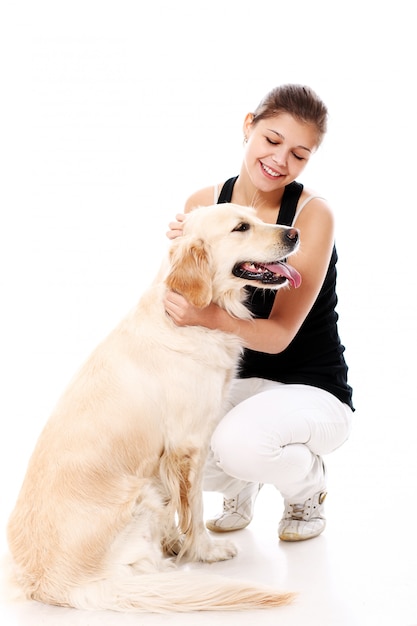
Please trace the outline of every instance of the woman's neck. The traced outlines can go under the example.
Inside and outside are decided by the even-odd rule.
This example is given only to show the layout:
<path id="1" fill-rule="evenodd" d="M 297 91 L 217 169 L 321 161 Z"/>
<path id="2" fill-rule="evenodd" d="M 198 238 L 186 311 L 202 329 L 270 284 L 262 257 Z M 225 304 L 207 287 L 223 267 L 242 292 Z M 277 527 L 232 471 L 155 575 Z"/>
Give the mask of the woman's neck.
<path id="1" fill-rule="evenodd" d="M 232 202 L 245 206 L 250 206 L 254 207 L 259 218 L 268 223 L 276 223 L 285 188 L 279 189 L 270 193 L 264 193 L 253 186 L 250 182 L 246 183 L 240 175 L 233 187 Z"/>

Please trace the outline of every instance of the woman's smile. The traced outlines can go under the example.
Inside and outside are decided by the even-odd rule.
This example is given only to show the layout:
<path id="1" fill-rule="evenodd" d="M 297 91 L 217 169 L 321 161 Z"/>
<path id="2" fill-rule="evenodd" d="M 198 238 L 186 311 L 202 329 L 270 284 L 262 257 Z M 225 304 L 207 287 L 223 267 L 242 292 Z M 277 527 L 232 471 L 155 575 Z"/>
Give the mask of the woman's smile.
<path id="1" fill-rule="evenodd" d="M 270 178 L 274 179 L 278 179 L 280 177 L 284 175 L 282 174 L 274 169 L 273 169 L 261 161 L 260 162 L 261 168 L 265 175 Z"/>

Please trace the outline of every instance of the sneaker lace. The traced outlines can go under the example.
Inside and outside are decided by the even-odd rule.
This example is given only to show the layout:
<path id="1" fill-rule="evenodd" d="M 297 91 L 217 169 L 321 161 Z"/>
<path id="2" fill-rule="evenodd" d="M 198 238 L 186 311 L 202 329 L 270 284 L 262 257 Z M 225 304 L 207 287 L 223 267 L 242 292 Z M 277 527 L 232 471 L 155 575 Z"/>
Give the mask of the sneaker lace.
<path id="1" fill-rule="evenodd" d="M 228 499 L 224 498 L 223 501 L 223 512 L 226 513 L 232 513 L 236 511 L 236 498 L 232 498 Z"/>
<path id="2" fill-rule="evenodd" d="M 290 504 L 289 506 L 288 515 L 293 519 L 298 520 L 302 520 L 304 516 L 304 503 L 298 503 L 296 504 Z"/>

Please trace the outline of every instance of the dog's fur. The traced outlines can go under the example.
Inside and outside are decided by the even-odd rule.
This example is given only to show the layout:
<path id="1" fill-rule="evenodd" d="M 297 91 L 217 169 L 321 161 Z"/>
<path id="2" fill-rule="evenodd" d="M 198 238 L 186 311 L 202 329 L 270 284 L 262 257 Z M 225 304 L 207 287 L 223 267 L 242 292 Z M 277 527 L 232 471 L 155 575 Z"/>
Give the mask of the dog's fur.
<path id="1" fill-rule="evenodd" d="M 51 604 L 88 609 L 126 611 L 169 611 L 220 610 L 277 606 L 289 602 L 291 594 L 281 594 L 272 589 L 175 567 L 177 559 L 211 562 L 232 558 L 237 551 L 230 541 L 213 540 L 204 528 L 201 482 L 211 434 L 222 413 L 222 405 L 243 346 L 235 335 L 198 326 L 178 327 L 164 311 L 163 297 L 167 287 L 180 293 L 197 306 L 204 307 L 213 301 L 237 318 L 251 318 L 244 304 L 244 286 L 250 282 L 264 288 L 263 283 L 234 276 L 231 269 L 240 261 L 272 262 L 290 255 L 297 246 L 297 230 L 264 224 L 249 209 L 230 204 L 197 209 L 186 218 L 183 235 L 174 240 L 169 251 L 169 267 L 164 277 L 155 281 L 128 317 L 98 346 L 66 390 L 38 440 L 15 508 L 8 524 L 8 537 L 16 578 L 26 597 Z"/>

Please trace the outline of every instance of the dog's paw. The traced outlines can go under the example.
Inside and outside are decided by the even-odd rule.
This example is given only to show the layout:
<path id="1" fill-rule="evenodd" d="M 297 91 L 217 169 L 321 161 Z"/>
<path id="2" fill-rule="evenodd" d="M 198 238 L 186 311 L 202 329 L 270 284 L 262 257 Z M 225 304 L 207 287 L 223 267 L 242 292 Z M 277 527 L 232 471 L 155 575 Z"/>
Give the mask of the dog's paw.
<path id="1" fill-rule="evenodd" d="M 235 545 L 231 541 L 225 540 L 212 540 L 206 545 L 204 550 L 199 550 L 199 560 L 205 562 L 211 563 L 219 561 L 228 560 L 236 556 L 238 551 Z"/>

